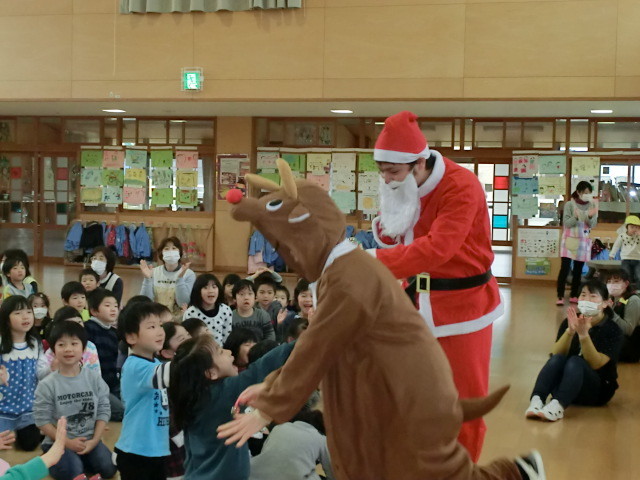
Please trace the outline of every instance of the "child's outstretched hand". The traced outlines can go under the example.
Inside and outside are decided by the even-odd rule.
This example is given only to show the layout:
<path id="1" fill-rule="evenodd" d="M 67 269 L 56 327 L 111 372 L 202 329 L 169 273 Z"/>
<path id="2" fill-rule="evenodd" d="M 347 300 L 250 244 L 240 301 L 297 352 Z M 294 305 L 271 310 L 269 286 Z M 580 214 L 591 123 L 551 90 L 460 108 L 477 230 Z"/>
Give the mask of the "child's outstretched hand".
<path id="1" fill-rule="evenodd" d="M 15 441 L 15 436 L 14 432 L 10 430 L 5 430 L 7 431 L 0 432 L 0 450 L 7 450 L 12 448 L 11 446 Z"/>
<path id="2" fill-rule="evenodd" d="M 61 417 L 57 423 L 56 438 L 51 448 L 46 453 L 41 456 L 42 460 L 48 468 L 58 463 L 58 462 L 64 453 L 65 449 L 65 443 L 67 439 L 67 421 L 65 417 Z"/>
<path id="3" fill-rule="evenodd" d="M 272 419 L 264 415 L 256 409 L 247 414 L 237 414 L 234 420 L 225 424 L 219 426 L 217 430 L 219 439 L 226 438 L 225 445 L 236 444 L 236 448 L 242 447 L 246 442 L 250 438 L 256 433 L 260 431 L 272 422 Z"/>
<path id="4" fill-rule="evenodd" d="M 8 386 L 9 383 L 8 383 L 10 375 L 5 365 L 0 365 L 0 385 L 4 385 Z"/>

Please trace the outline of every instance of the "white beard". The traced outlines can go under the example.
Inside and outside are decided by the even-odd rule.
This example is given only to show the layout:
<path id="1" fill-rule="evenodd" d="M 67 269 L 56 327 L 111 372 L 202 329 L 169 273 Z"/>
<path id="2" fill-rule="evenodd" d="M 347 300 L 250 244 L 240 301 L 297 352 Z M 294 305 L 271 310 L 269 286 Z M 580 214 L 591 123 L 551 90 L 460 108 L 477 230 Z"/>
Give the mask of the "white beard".
<path id="1" fill-rule="evenodd" d="M 418 193 L 418 186 L 414 175 L 411 171 L 402 182 L 393 181 L 387 184 L 381 176 L 379 188 L 380 196 L 380 214 L 383 234 L 392 238 L 406 234 L 408 230 L 412 227 L 416 214 L 420 208 L 420 201 Z"/>

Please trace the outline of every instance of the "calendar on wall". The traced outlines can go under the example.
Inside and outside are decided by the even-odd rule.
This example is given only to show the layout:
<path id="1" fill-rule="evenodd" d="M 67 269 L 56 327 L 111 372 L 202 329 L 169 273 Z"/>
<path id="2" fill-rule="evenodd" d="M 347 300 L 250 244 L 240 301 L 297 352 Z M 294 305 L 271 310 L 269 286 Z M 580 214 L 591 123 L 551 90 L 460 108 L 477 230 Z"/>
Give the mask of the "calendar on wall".
<path id="1" fill-rule="evenodd" d="M 560 229 L 528 228 L 520 228 L 518 231 L 518 246 L 517 255 L 520 257 L 536 257 L 541 258 L 558 257 L 560 248 Z"/>

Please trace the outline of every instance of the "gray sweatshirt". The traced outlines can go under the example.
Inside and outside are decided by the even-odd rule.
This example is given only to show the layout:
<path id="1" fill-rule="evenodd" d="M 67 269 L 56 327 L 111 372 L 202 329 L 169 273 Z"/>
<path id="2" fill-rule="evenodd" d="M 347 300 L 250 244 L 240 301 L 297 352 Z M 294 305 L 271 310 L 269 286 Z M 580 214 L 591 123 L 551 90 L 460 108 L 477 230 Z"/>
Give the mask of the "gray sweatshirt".
<path id="1" fill-rule="evenodd" d="M 232 321 L 232 329 L 240 327 L 252 329 L 256 332 L 261 340 L 269 339 L 271 340 L 275 340 L 275 333 L 269 314 L 265 311 L 257 307 L 253 307 L 253 312 L 250 316 L 244 317 L 239 314 L 237 310 L 233 310 Z"/>
<path id="2" fill-rule="evenodd" d="M 326 438 L 322 435 L 312 426 L 304 422 L 297 421 L 293 423 L 286 423 L 276 426 L 269 435 L 260 454 L 251 459 L 251 468 L 249 480 L 319 480 L 320 476 L 316 472 L 316 464 L 321 463 L 328 480 L 334 480 Z"/>
<path id="3" fill-rule="evenodd" d="M 110 415 L 109 388 L 98 372 L 83 367 L 77 377 L 66 377 L 54 371 L 38 384 L 35 394 L 34 413 L 35 423 L 38 427 L 48 424 L 56 425 L 58 419 L 64 415 L 68 419 L 67 434 L 69 438 L 85 437 L 90 440 L 93 436 L 95 424 L 97 420 L 109 421 Z M 53 444 L 52 440 L 48 436 L 43 440 L 44 445 Z"/>

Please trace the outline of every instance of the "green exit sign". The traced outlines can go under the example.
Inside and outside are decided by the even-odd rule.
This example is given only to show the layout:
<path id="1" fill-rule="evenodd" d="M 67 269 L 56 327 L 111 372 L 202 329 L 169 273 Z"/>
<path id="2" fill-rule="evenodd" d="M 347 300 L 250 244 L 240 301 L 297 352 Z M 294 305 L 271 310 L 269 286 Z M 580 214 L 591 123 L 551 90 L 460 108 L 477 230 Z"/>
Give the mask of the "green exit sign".
<path id="1" fill-rule="evenodd" d="M 203 72 L 201 68 L 186 68 L 182 70 L 182 90 L 202 90 L 203 76 Z"/>

